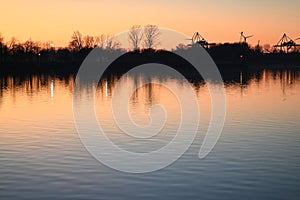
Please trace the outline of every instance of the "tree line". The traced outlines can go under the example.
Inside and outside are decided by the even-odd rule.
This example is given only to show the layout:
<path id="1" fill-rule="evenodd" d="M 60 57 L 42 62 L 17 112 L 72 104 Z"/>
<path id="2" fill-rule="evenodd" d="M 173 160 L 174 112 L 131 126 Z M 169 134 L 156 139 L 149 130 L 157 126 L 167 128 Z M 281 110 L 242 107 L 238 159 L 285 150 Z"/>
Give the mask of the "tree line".
<path id="1" fill-rule="evenodd" d="M 98 48 L 105 52 L 110 52 L 119 53 L 128 51 L 128 49 L 122 49 L 121 44 L 113 35 L 105 34 L 98 36 L 84 35 L 78 31 L 74 31 L 68 44 L 66 47 L 55 47 L 51 41 L 42 43 L 43 42 L 34 41 L 30 39 L 24 42 L 20 42 L 14 36 L 8 41 L 4 43 L 4 37 L 0 34 L 0 62 L 1 66 L 18 66 L 26 64 L 31 65 L 36 65 L 38 66 L 42 64 L 47 65 L 50 63 L 57 64 L 80 64 L 92 49 Z M 148 49 L 155 49 L 160 43 L 160 39 L 161 33 L 157 25 L 147 25 L 143 26 L 139 25 L 133 25 L 128 32 L 128 41 L 131 46 L 131 50 L 135 52 L 141 52 Z M 232 60 L 236 59 L 237 60 L 243 59 L 248 55 L 260 55 L 264 53 L 264 49 L 259 44 L 251 48 L 247 43 L 226 43 L 222 44 L 217 44 L 206 49 L 215 60 L 222 60 L 227 59 Z M 197 44 L 186 45 L 184 44 L 178 44 L 177 48 L 173 50 L 174 52 L 179 51 L 185 51 L 191 48 L 197 48 Z"/>
<path id="2" fill-rule="evenodd" d="M 43 43 L 29 39 L 27 41 L 23 42 L 18 41 L 14 36 L 8 41 L 4 43 L 4 37 L 0 34 L 0 64 L 7 63 L 31 63 L 54 62 L 70 62 L 83 59 L 92 49 L 97 47 L 105 51 L 125 51 L 121 48 L 121 44 L 113 35 L 105 34 L 98 36 L 83 35 L 80 31 L 74 31 L 68 44 L 66 47 L 55 47 L 51 41 Z M 139 25 L 135 25 L 130 28 L 128 35 L 128 40 L 134 50 L 138 50 L 143 49 L 139 46 L 142 45 L 144 49 L 150 49 L 156 47 L 159 43 L 159 39 L 160 33 L 158 27 L 155 25 L 147 25 L 143 27 Z"/>

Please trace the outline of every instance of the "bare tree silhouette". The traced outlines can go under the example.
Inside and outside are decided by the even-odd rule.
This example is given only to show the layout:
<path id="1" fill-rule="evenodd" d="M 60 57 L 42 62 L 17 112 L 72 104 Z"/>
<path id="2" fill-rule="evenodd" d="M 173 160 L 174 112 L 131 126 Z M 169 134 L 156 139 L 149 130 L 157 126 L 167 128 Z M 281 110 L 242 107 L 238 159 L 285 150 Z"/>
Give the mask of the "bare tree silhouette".
<path id="1" fill-rule="evenodd" d="M 96 46 L 102 49 L 113 50 L 120 48 L 121 44 L 120 42 L 116 41 L 115 37 L 112 35 L 106 34 L 102 34 L 99 36 L 94 37 L 94 42 L 95 46 Z"/>
<path id="2" fill-rule="evenodd" d="M 134 49 L 134 50 L 138 50 L 139 49 L 139 45 L 143 37 L 142 27 L 139 25 L 135 25 L 133 26 L 129 29 L 128 38 L 129 42 L 130 42 Z"/>
<path id="3" fill-rule="evenodd" d="M 101 34 L 101 35 L 96 37 L 96 43 L 99 48 L 104 49 L 105 47 L 106 35 L 105 34 Z"/>
<path id="4" fill-rule="evenodd" d="M 86 35 L 84 36 L 78 31 L 73 32 L 69 46 L 65 47 L 55 47 L 52 41 L 44 43 L 37 42 L 30 39 L 24 42 L 20 42 L 13 37 L 5 43 L 4 38 L 0 32 L 0 58 L 1 68 L 3 65 L 3 70 L 11 71 L 26 70 L 22 65 L 28 66 L 27 70 L 35 70 L 39 71 L 52 69 L 53 66 L 75 66 L 75 68 L 64 68 L 64 70 L 74 70 L 83 60 L 94 47 L 101 48 L 104 53 L 115 53 L 119 55 L 122 52 L 126 52 L 126 49 L 120 49 L 121 45 L 113 35 L 103 34 L 99 36 L 92 36 Z M 289 52 L 289 55 L 282 55 L 283 53 L 279 52 L 268 44 L 263 46 L 259 45 L 252 47 L 245 43 L 223 43 L 208 47 L 207 50 L 214 60 L 220 65 L 229 63 L 246 65 L 249 62 L 263 62 L 286 63 L 299 63 L 299 52 Z M 156 25 L 149 25 L 142 27 L 138 25 L 130 27 L 127 40 L 131 43 L 134 50 L 138 50 L 142 44 L 143 48 L 150 49 L 157 47 L 159 44 L 160 31 Z M 197 48 L 192 46 L 182 44 L 178 44 L 177 47 L 172 51 L 190 51 L 191 48 Z M 159 54 L 159 51 L 145 51 L 146 54 L 152 55 Z M 144 51 L 129 52 L 135 55 L 143 55 Z M 44 66 L 43 70 L 40 66 Z"/>
<path id="5" fill-rule="evenodd" d="M 176 46 L 176 50 L 186 50 L 190 47 L 189 46 L 182 43 L 180 43 Z"/>
<path id="6" fill-rule="evenodd" d="M 9 54 L 13 54 L 17 53 L 18 47 L 17 41 L 15 37 L 12 37 L 8 44 Z"/>
<path id="7" fill-rule="evenodd" d="M 108 50 L 113 50 L 118 49 L 121 45 L 121 43 L 117 41 L 116 40 L 114 36 L 112 35 L 108 35 L 107 33 L 106 38 L 106 42 L 105 40 L 106 44 L 106 47 L 104 47 Z"/>
<path id="8" fill-rule="evenodd" d="M 83 41 L 83 36 L 79 31 L 75 31 L 72 36 L 71 39 L 70 43 L 69 44 L 70 49 L 74 51 L 80 51 L 83 47 L 84 39 Z"/>
<path id="9" fill-rule="evenodd" d="M 26 41 L 23 45 L 23 46 L 25 53 L 31 53 L 38 54 L 41 48 L 41 46 L 39 42 L 35 42 L 30 39 Z"/>
<path id="10" fill-rule="evenodd" d="M 8 43 L 8 47 L 9 49 L 13 49 L 13 46 L 15 46 L 17 42 L 16 38 L 14 37 L 12 37 L 10 41 Z"/>
<path id="11" fill-rule="evenodd" d="M 49 42 L 45 42 L 41 44 L 41 49 L 44 50 L 48 51 L 49 50 L 54 50 L 55 49 L 54 46 L 53 41 L 47 41 Z"/>
<path id="12" fill-rule="evenodd" d="M 92 36 L 86 35 L 84 38 L 85 49 L 86 48 L 93 48 L 97 45 L 96 44 L 95 42 L 96 42 L 94 37 Z"/>
<path id="13" fill-rule="evenodd" d="M 159 39 L 160 34 L 161 34 L 158 28 L 158 26 L 154 25 L 146 25 L 144 28 L 144 33 L 143 31 L 144 37 L 144 48 L 148 49 L 153 48 L 160 44 Z"/>

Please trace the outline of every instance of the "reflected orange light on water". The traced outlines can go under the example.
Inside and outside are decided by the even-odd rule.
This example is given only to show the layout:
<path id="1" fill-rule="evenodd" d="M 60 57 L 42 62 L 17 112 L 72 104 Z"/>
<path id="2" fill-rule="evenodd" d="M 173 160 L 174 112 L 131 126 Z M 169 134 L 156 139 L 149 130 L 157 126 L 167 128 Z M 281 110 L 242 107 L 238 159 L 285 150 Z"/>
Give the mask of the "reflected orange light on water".
<path id="1" fill-rule="evenodd" d="M 72 76 L 63 80 L 57 78 L 45 76 L 40 77 L 36 76 L 25 77 L 1 77 L 0 108 L 0 118 L 1 128 L 9 134 L 11 130 L 17 130 L 28 135 L 37 133 L 26 132 L 33 127 L 41 129 L 46 126 L 63 127 L 65 123 L 73 124 L 72 103 L 72 93 L 74 85 L 74 77 Z M 281 71 L 263 71 L 252 74 L 243 73 L 239 74 L 235 83 L 226 84 L 227 104 L 227 114 L 226 119 L 245 119 L 244 121 L 254 119 L 258 116 L 269 120 L 275 118 L 289 120 L 300 108 L 299 102 L 300 94 L 300 76 L 298 71 L 283 70 Z M 149 111 L 153 105 L 160 104 L 166 109 L 167 116 L 175 120 L 180 120 L 180 108 L 179 103 L 173 93 L 168 89 L 161 85 L 153 84 L 147 84 L 135 91 L 131 96 L 128 106 L 132 118 L 137 124 L 146 125 L 149 121 Z M 108 79 L 104 79 L 100 82 L 96 92 L 95 111 L 98 118 L 107 122 L 110 129 L 113 119 L 111 105 L 111 98 L 118 79 L 115 77 Z M 210 118 L 211 107 L 209 92 L 205 84 L 197 84 L 193 86 L 200 106 L 200 115 L 201 119 L 207 122 Z M 180 80 L 165 79 L 164 83 L 172 84 L 180 90 L 184 94 L 188 85 L 182 84 Z M 132 87 L 137 81 L 144 82 L 143 78 L 134 79 L 133 77 L 128 77 L 125 82 L 121 83 L 123 91 L 128 87 Z M 91 96 L 91 91 L 86 90 L 86 95 Z M 58 120 L 61 124 L 52 124 Z M 19 137 L 17 136 L 6 135 L 10 137 Z M 279 105 L 275 110 L 274 105 Z M 239 82 L 241 78 L 243 82 Z"/>

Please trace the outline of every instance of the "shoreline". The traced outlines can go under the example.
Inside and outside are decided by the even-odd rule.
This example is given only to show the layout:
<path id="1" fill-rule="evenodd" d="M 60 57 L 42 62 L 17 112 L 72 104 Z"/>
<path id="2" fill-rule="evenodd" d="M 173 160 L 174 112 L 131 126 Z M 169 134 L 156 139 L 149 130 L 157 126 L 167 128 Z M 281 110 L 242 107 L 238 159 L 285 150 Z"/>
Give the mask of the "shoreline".
<path id="1" fill-rule="evenodd" d="M 233 53 L 229 51 L 230 55 L 226 54 L 218 54 L 208 51 L 220 71 L 228 72 L 247 69 L 251 70 L 260 69 L 300 69 L 300 53 L 273 53 L 249 54 L 238 52 Z M 138 65 L 149 63 L 160 63 L 172 67 L 180 72 L 192 75 L 196 73 L 194 67 L 189 63 L 172 52 L 162 50 L 156 51 L 150 49 L 142 52 L 138 51 L 127 52 L 114 61 L 106 72 L 111 74 L 118 73 L 123 73 Z M 81 65 L 84 60 L 85 55 L 75 55 L 75 56 L 64 61 L 57 61 L 37 60 L 37 59 L 22 61 L 15 59 L 8 62 L 4 62 L 0 63 L 0 70 L 1 74 L 16 74 L 14 75 L 22 74 L 47 73 L 54 74 L 69 73 L 76 74 Z M 85 52 L 86 56 L 89 52 Z M 243 56 L 237 56 L 239 55 L 245 55 Z"/>

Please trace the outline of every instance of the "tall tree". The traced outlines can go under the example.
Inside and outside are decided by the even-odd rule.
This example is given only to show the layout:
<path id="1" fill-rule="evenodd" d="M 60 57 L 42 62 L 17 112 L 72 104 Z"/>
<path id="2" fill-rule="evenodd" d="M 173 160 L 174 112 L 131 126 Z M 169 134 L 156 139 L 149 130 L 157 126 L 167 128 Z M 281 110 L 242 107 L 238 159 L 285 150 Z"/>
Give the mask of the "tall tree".
<path id="1" fill-rule="evenodd" d="M 144 48 L 151 49 L 149 48 L 153 48 L 160 44 L 159 39 L 160 34 L 161 34 L 158 28 L 158 26 L 154 25 L 146 25 L 144 28 L 144 33 L 143 31 L 144 37 Z"/>
<path id="2" fill-rule="evenodd" d="M 69 46 L 71 50 L 76 51 L 80 51 L 83 47 L 84 40 L 83 39 L 83 35 L 78 31 L 74 31 L 72 37 L 71 35 L 71 40 Z"/>
<path id="3" fill-rule="evenodd" d="M 96 46 L 96 42 L 94 37 L 92 36 L 86 35 L 84 38 L 85 49 L 86 48 L 90 48 L 88 49 L 93 48 Z"/>
<path id="4" fill-rule="evenodd" d="M 24 42 L 23 45 L 25 52 L 26 53 L 32 53 L 34 48 L 34 43 L 31 39 L 30 37 L 30 39 Z"/>
<path id="5" fill-rule="evenodd" d="M 105 48 L 105 44 L 106 36 L 105 34 L 101 34 L 101 36 L 97 36 L 95 40 L 96 40 L 96 44 L 99 48 L 104 49 Z"/>
<path id="6" fill-rule="evenodd" d="M 133 26 L 129 29 L 128 38 L 129 42 L 130 42 L 134 49 L 134 50 L 138 50 L 139 49 L 139 45 L 143 37 L 142 27 L 139 25 L 135 25 Z"/>
<path id="7" fill-rule="evenodd" d="M 111 50 L 115 50 L 119 48 L 120 48 L 121 44 L 121 43 L 117 41 L 113 35 L 106 35 L 106 49 Z"/>
<path id="8" fill-rule="evenodd" d="M 15 37 L 12 37 L 10 41 L 8 43 L 8 49 L 10 54 L 12 54 L 16 53 L 16 51 L 17 41 Z"/>
<path id="9" fill-rule="evenodd" d="M 113 35 L 105 34 L 101 34 L 101 36 L 99 36 L 95 37 L 95 45 L 102 49 L 105 49 L 112 50 L 120 48 L 121 44 L 121 43 L 117 41 Z"/>
<path id="10" fill-rule="evenodd" d="M 8 56 L 10 56 L 13 62 L 14 61 L 19 61 L 23 60 L 24 56 L 24 49 L 22 44 L 18 43 L 18 42 L 15 37 L 12 37 L 7 43 L 8 48 L 7 52 Z"/>

